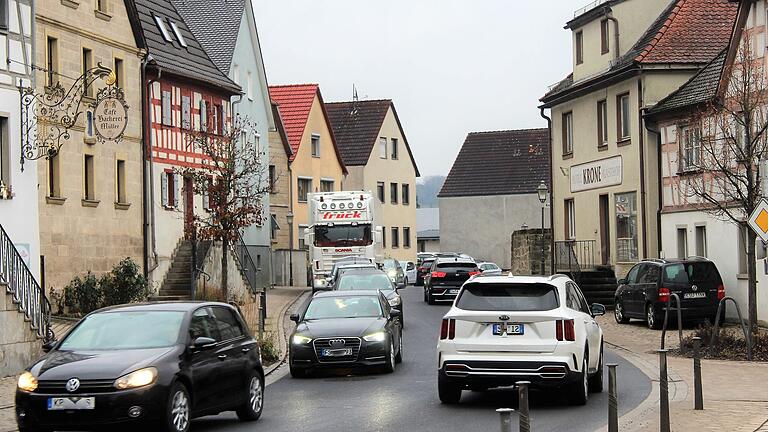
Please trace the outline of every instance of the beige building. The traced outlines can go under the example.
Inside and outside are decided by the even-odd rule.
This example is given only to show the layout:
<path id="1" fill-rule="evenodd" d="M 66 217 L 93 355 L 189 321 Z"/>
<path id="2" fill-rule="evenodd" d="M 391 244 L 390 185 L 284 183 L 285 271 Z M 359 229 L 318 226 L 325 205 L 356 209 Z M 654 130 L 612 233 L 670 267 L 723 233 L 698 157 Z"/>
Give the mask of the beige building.
<path id="1" fill-rule="evenodd" d="M 330 103 L 326 104 L 340 152 L 349 172 L 343 183 L 343 190 L 363 190 L 372 192 L 378 199 L 376 223 L 383 228 L 383 256 L 403 260 L 415 261 L 417 249 L 416 214 L 416 179 L 420 174 L 392 100 L 367 100 L 361 101 Z"/>
<path id="2" fill-rule="evenodd" d="M 41 254 L 44 258 L 46 289 L 61 289 L 74 277 L 89 271 L 99 274 L 108 271 L 123 258 L 132 257 L 140 266 L 143 262 L 142 207 L 142 141 L 141 60 L 123 0 L 65 0 L 36 2 L 36 64 L 47 68 L 48 72 L 38 71 L 36 78 L 37 92 L 44 92 L 46 86 L 58 84 L 68 90 L 85 71 L 100 64 L 113 69 L 117 78 L 116 85 L 124 89 L 128 109 L 128 124 L 121 142 L 98 142 L 94 133 L 93 115 L 88 105 L 105 82 L 99 79 L 86 91 L 77 123 L 56 156 L 38 163 Z"/>
<path id="3" fill-rule="evenodd" d="M 275 129 L 269 132 L 270 158 L 269 173 L 271 188 L 270 196 L 271 228 L 272 249 L 277 250 L 290 250 L 290 232 L 288 220 L 288 216 L 291 212 L 291 191 L 290 186 L 291 182 L 289 158 L 293 153 L 282 120 L 277 103 L 272 103 L 273 116 L 275 120 Z"/>
<path id="4" fill-rule="evenodd" d="M 643 113 L 684 83 L 723 49 L 729 38 L 704 37 L 724 32 L 730 34 L 732 27 L 715 18 L 736 16 L 738 4 L 725 0 L 609 0 L 578 11 L 566 27 L 573 35 L 574 70 L 566 79 L 554 85 L 542 99 L 542 110 L 549 109 L 552 150 L 552 211 L 555 246 L 554 256 L 558 270 L 612 269 L 620 278 L 624 276 L 630 265 L 644 258 L 657 257 L 659 252 L 659 152 L 657 132 L 647 126 L 643 118 Z M 681 35 L 697 43 L 679 44 Z"/>

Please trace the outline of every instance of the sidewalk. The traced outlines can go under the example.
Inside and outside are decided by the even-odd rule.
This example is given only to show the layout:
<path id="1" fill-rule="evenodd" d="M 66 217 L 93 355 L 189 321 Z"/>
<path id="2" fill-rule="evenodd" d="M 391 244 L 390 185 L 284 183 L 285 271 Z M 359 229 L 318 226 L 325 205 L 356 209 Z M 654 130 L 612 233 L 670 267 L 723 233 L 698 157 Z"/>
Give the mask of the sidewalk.
<path id="1" fill-rule="evenodd" d="M 673 431 L 691 431 L 768 432 L 768 377 L 768 364 L 753 362 L 736 362 L 713 360 L 702 360 L 702 381 L 705 411 L 694 411 L 693 359 L 668 356 L 668 367 L 670 378 L 670 418 Z M 618 347 L 619 354 L 627 358 L 643 370 L 653 380 L 653 391 L 646 402 L 620 419 L 620 430 L 638 432 L 659 431 L 658 373 L 659 357 L 655 351 L 659 348 L 661 332 L 647 329 L 643 323 L 634 321 L 628 325 L 618 325 L 610 314 L 598 319 L 604 331 L 606 343 Z M 677 329 L 667 332 L 665 343 L 666 348 L 677 348 L 679 344 Z M 684 336 L 692 331 L 684 329 Z"/>

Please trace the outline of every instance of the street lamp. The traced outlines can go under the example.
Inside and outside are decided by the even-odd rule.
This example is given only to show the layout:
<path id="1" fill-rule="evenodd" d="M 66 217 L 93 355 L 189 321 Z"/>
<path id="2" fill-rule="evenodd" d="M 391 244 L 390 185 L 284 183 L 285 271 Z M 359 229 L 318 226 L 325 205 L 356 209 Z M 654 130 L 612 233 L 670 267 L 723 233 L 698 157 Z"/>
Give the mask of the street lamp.
<path id="1" fill-rule="evenodd" d="M 544 232 L 545 226 L 544 224 L 545 220 L 545 204 L 547 200 L 548 194 L 548 187 L 543 180 L 536 189 L 539 201 L 542 205 L 541 210 L 541 274 L 545 276 L 545 242 L 544 240 L 545 236 Z"/>
<path id="2" fill-rule="evenodd" d="M 293 254 L 293 239 L 294 235 L 293 230 L 293 225 L 294 217 L 293 213 L 289 211 L 286 216 L 286 219 L 289 226 L 289 286 L 293 286 L 294 283 L 293 278 L 293 258 L 292 260 Z"/>

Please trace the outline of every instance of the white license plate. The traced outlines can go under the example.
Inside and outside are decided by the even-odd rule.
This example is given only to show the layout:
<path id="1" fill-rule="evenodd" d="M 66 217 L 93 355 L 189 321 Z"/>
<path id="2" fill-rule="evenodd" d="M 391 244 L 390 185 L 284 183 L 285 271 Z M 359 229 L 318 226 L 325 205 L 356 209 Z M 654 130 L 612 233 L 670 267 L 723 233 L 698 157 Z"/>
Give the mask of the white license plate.
<path id="1" fill-rule="evenodd" d="M 458 294 L 459 290 L 457 289 L 449 289 L 448 292 L 450 294 Z"/>
<path id="2" fill-rule="evenodd" d="M 507 324 L 505 329 L 503 324 L 499 323 L 497 324 L 493 324 L 493 335 L 501 335 L 505 334 L 510 335 L 524 335 L 524 324 Z"/>
<path id="3" fill-rule="evenodd" d="M 704 292 L 694 292 L 690 293 L 685 293 L 684 295 L 684 299 L 691 299 L 706 298 L 706 293 Z"/>
<path id="4" fill-rule="evenodd" d="M 327 357 L 334 357 L 351 356 L 352 354 L 352 350 L 351 348 L 348 348 L 344 349 L 325 349 L 321 351 L 322 356 Z"/>
<path id="5" fill-rule="evenodd" d="M 48 410 L 91 410 L 95 409 L 95 397 L 64 397 L 60 398 L 48 398 Z"/>

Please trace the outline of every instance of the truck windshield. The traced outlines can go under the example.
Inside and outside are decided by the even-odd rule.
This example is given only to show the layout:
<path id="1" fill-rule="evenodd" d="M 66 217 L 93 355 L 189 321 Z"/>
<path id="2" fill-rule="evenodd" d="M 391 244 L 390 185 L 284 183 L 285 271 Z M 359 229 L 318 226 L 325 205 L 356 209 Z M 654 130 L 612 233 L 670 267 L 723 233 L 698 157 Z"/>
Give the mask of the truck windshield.
<path id="1" fill-rule="evenodd" d="M 361 225 L 356 226 L 350 225 L 318 226 L 315 227 L 315 247 L 332 247 L 355 246 L 367 246 L 372 244 L 371 225 Z"/>

